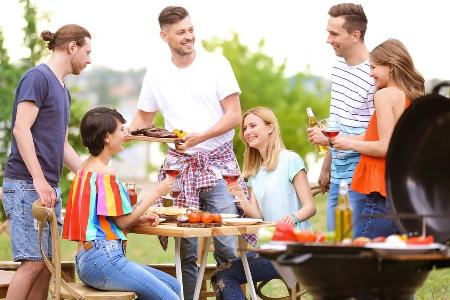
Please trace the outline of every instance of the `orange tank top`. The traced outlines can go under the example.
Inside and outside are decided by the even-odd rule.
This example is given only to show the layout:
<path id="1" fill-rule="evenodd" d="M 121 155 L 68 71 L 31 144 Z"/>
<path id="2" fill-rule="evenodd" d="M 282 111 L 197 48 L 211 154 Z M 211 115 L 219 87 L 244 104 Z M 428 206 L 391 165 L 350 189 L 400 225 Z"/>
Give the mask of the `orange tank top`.
<path id="1" fill-rule="evenodd" d="M 351 185 L 352 190 L 364 194 L 369 194 L 372 192 L 377 192 L 385 197 L 387 196 L 386 189 L 385 169 L 386 165 L 386 157 L 376 157 L 362 154 L 359 162 L 354 172 Z M 364 137 L 364 141 L 375 141 L 379 140 L 378 131 L 376 112 L 375 111 L 370 120 Z M 410 101 L 405 98 L 405 110 L 409 107 Z"/>

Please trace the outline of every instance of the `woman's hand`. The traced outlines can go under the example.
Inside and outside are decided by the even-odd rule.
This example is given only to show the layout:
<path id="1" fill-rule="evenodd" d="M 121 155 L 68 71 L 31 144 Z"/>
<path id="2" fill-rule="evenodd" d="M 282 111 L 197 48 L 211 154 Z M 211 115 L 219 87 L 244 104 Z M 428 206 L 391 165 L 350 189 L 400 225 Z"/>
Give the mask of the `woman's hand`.
<path id="1" fill-rule="evenodd" d="M 157 214 L 149 213 L 150 214 L 141 215 L 143 216 L 139 217 L 136 223 L 139 224 L 148 224 L 152 226 L 155 226 L 159 224 L 159 217 Z"/>
<path id="2" fill-rule="evenodd" d="M 162 181 L 158 183 L 154 189 L 154 192 L 160 197 L 167 194 L 171 191 L 173 183 L 174 183 L 176 179 L 169 176 L 167 177 Z"/>
<path id="3" fill-rule="evenodd" d="M 342 136 L 338 136 L 330 140 L 331 144 L 336 150 L 353 150 L 353 148 L 352 144 L 353 140 L 350 138 Z"/>
<path id="4" fill-rule="evenodd" d="M 237 201 L 239 201 L 239 203 L 247 199 L 246 198 L 243 188 L 240 184 L 233 184 L 231 185 L 227 185 L 227 190 L 230 194 L 234 195 Z"/>
<path id="5" fill-rule="evenodd" d="M 286 214 L 288 215 L 284 215 L 280 220 L 282 222 L 286 223 L 291 226 L 294 227 L 296 223 L 296 220 L 294 216 L 291 215 L 293 214 Z"/>

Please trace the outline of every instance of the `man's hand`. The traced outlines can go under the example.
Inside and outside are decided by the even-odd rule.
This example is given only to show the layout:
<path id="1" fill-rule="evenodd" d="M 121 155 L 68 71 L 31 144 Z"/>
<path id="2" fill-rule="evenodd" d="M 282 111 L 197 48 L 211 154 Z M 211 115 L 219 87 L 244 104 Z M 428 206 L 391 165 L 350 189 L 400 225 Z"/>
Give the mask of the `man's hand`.
<path id="1" fill-rule="evenodd" d="M 310 143 L 316 144 L 324 146 L 329 146 L 329 140 L 328 138 L 324 136 L 319 127 L 308 127 L 307 129 L 308 135 L 308 139 Z"/>
<path id="2" fill-rule="evenodd" d="M 206 139 L 204 135 L 200 133 L 190 133 L 183 138 L 183 143 L 177 144 L 176 146 L 176 150 L 180 152 L 183 152 L 192 147 L 205 141 Z"/>
<path id="3" fill-rule="evenodd" d="M 38 179 L 33 179 L 33 184 L 38 195 L 43 205 L 48 208 L 53 208 L 55 205 L 56 199 L 56 195 L 55 191 L 48 183 L 45 179 L 46 178 L 36 178 Z"/>
<path id="4" fill-rule="evenodd" d="M 323 162 L 320 175 L 318 180 L 319 186 L 320 184 L 322 194 L 323 194 L 329 190 L 330 184 L 331 166 L 331 162 L 332 158 L 329 150 L 328 152 L 325 156 Z"/>

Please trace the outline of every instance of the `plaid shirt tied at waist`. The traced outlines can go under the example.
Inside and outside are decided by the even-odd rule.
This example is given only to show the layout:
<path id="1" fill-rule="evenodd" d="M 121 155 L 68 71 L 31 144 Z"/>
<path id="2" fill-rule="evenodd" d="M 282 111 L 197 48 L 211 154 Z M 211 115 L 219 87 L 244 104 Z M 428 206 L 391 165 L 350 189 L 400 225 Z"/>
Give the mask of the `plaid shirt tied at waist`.
<path id="1" fill-rule="evenodd" d="M 199 196 L 201 192 L 208 192 L 218 183 L 221 178 L 216 175 L 213 170 L 213 165 L 219 171 L 224 168 L 224 164 L 228 162 L 235 162 L 236 158 L 233 151 L 232 142 L 230 141 L 215 149 L 208 152 L 204 151 L 200 151 L 192 154 L 180 153 L 172 149 L 169 149 L 168 155 L 177 159 L 182 165 L 178 178 L 178 182 L 181 192 L 174 201 L 175 206 L 199 209 L 202 209 L 202 204 Z M 250 202 L 250 195 L 243 179 L 239 178 L 238 182 L 242 187 L 247 198 Z M 246 240 L 252 245 L 256 245 L 257 240 L 255 235 L 245 235 Z M 161 181 L 165 179 L 166 175 L 162 165 L 159 171 L 158 180 Z M 167 250 L 167 237 L 160 237 L 160 241 L 163 248 Z M 162 200 L 158 199 L 156 202 L 156 206 L 162 206 Z M 243 215 L 243 212 L 239 207 L 240 215 Z"/>

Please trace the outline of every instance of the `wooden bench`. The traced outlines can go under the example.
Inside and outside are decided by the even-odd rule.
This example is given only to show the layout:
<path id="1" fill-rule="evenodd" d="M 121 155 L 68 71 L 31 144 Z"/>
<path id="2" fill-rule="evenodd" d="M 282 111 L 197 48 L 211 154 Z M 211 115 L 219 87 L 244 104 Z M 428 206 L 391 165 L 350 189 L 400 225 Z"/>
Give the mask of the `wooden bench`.
<path id="1" fill-rule="evenodd" d="M 0 270 L 0 298 L 5 298 L 6 296 L 9 285 L 15 273 L 16 272 L 10 271 L 8 271 Z"/>
<path id="2" fill-rule="evenodd" d="M 71 279 L 70 282 L 75 282 L 75 265 L 74 261 L 62 261 L 61 264 L 61 268 L 68 276 Z M 21 264 L 20 262 L 6 261 L 0 261 L 0 270 L 9 271 L 16 271 L 20 265 Z"/>

